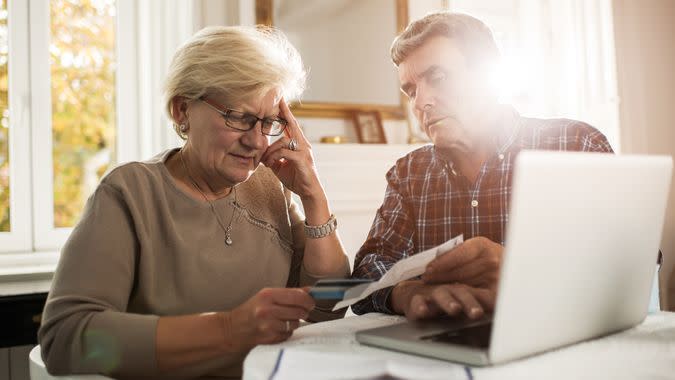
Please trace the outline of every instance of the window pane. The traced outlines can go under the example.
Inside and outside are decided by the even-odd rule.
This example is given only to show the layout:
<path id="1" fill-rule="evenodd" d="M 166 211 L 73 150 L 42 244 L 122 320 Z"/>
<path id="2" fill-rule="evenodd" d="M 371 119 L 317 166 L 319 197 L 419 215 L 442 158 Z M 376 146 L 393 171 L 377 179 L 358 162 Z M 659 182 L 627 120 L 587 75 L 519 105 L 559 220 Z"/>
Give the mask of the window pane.
<path id="1" fill-rule="evenodd" d="M 10 232 L 9 177 L 9 121 L 8 98 L 8 23 L 7 0 L 0 0 L 0 232 Z"/>
<path id="2" fill-rule="evenodd" d="M 102 174 L 114 163 L 115 133 L 115 26 L 116 8 L 114 0 L 51 0 L 51 32 L 50 53 L 52 97 L 52 119 L 54 194 L 54 227 L 71 227 L 77 222 L 87 198 L 95 188 Z"/>

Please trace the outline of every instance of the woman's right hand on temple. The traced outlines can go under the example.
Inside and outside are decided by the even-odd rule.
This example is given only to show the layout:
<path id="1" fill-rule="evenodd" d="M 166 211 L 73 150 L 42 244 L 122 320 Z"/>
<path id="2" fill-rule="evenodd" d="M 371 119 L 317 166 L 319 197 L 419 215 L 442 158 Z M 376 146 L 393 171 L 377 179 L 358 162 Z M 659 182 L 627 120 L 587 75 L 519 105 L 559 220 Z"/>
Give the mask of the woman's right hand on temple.
<path id="1" fill-rule="evenodd" d="M 308 294 L 307 289 L 295 288 L 266 288 L 261 290 L 254 296 L 238 307 L 224 314 L 226 341 L 230 352 L 240 352 L 249 350 L 259 344 L 271 344 L 281 342 L 289 338 L 295 329 L 299 328 L 299 320 L 306 318 L 315 305 L 313 298 Z"/>

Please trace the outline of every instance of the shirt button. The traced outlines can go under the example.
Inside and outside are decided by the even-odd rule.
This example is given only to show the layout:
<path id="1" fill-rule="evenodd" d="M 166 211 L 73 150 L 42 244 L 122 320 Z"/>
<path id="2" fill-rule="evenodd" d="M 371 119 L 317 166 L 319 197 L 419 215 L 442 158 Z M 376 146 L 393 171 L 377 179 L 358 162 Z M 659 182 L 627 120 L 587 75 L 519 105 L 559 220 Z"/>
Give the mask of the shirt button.
<path id="1" fill-rule="evenodd" d="M 498 156 L 499 160 L 503 160 L 504 158 L 504 154 L 499 154 Z"/>
<path id="2" fill-rule="evenodd" d="M 478 205 L 478 201 L 476 200 L 472 200 L 471 202 L 471 206 L 473 207 L 477 207 Z"/>

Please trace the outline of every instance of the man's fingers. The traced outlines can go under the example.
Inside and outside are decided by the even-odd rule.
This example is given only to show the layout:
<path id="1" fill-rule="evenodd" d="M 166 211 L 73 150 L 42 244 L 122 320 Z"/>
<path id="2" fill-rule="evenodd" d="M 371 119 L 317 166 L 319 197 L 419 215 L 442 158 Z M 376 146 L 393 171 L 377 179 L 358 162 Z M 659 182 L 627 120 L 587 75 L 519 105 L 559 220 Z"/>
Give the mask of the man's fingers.
<path id="1" fill-rule="evenodd" d="M 484 244 L 479 238 L 474 238 L 468 240 L 446 253 L 439 256 L 433 260 L 427 265 L 426 270 L 423 276 L 425 280 L 437 281 L 436 279 L 442 272 L 446 272 L 476 259 L 481 252 Z"/>
<path id="2" fill-rule="evenodd" d="M 426 283 L 453 283 L 458 282 L 467 284 L 473 286 L 488 284 L 490 280 L 494 281 L 498 277 L 499 269 L 499 264 L 497 260 L 490 255 L 482 255 L 469 262 L 460 265 L 452 269 L 445 271 L 438 271 L 433 277 L 427 276 L 423 276 Z"/>
<path id="3" fill-rule="evenodd" d="M 438 257 L 428 264 L 424 274 L 422 276 L 423 280 L 427 283 L 467 282 L 467 279 L 477 277 L 482 274 L 494 278 L 498 274 L 501 263 L 502 246 L 483 237 L 477 237 L 468 240 L 448 253 Z"/>
<path id="4" fill-rule="evenodd" d="M 462 311 L 462 305 L 452 294 L 448 286 L 439 286 L 432 291 L 431 298 L 434 303 L 447 314 L 451 316 L 455 316 Z"/>
<path id="5" fill-rule="evenodd" d="M 463 284 L 445 284 L 443 285 L 424 285 L 416 290 L 414 294 L 409 299 L 407 306 L 404 310 L 405 316 L 410 320 L 417 320 L 435 317 L 446 314 L 452 316 L 457 316 L 462 313 L 467 315 L 470 319 L 476 319 L 482 317 L 487 310 L 489 312 L 494 310 L 496 296 L 496 292 L 492 290 L 471 287 Z"/>
<path id="6" fill-rule="evenodd" d="M 419 294 L 415 294 L 411 299 L 410 304 L 406 313 L 406 317 L 410 320 L 416 320 L 429 318 L 440 315 L 441 311 L 435 303 L 431 302 L 429 298 L 425 295 Z"/>
<path id="7" fill-rule="evenodd" d="M 428 312 L 428 308 L 423 296 L 418 294 L 412 297 L 408 308 L 406 311 L 406 317 L 410 320 L 415 320 L 420 319 L 422 315 L 424 315 Z"/>
<path id="8" fill-rule="evenodd" d="M 431 284 L 446 283 L 456 283 L 454 282 L 468 283 L 467 280 L 471 279 L 484 272 L 485 265 L 479 257 L 471 261 L 459 264 L 457 266 L 443 270 L 434 270 L 430 273 L 426 272 L 423 275 L 423 280 L 427 283 Z M 439 269 L 438 267 L 434 267 L 434 269 Z M 453 254 L 452 252 L 448 254 Z"/>
<path id="9" fill-rule="evenodd" d="M 474 296 L 470 290 L 469 286 L 452 286 L 450 287 L 452 294 L 462 305 L 462 309 L 467 316 L 472 319 L 481 318 L 484 314 L 484 310 L 480 303 Z"/>
<path id="10" fill-rule="evenodd" d="M 479 288 L 470 288 L 471 293 L 472 293 L 476 300 L 480 303 L 484 310 L 490 312 L 494 311 L 496 300 L 496 292 L 492 290 Z"/>

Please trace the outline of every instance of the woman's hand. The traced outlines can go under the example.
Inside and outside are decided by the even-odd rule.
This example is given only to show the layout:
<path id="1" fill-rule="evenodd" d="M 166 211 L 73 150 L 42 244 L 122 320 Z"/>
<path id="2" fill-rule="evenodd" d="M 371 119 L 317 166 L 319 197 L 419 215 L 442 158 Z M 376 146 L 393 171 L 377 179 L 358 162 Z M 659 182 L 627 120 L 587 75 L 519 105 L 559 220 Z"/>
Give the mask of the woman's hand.
<path id="1" fill-rule="evenodd" d="M 310 199 L 318 195 L 325 196 L 316 170 L 310 144 L 304 135 L 284 99 L 280 103 L 281 115 L 288 123 L 284 136 L 271 144 L 261 158 L 262 163 L 273 171 L 285 187 L 297 194 L 303 199 Z M 292 138 L 297 142 L 296 150 L 291 150 L 289 145 Z"/>
<path id="2" fill-rule="evenodd" d="M 224 315 L 226 339 L 229 352 L 245 352 L 259 344 L 271 344 L 281 342 L 289 338 L 294 330 L 298 328 L 300 319 L 306 319 L 309 313 L 315 306 L 314 300 L 308 293 L 308 289 L 292 288 L 267 288 L 261 290 L 254 296 L 238 307 Z"/>

